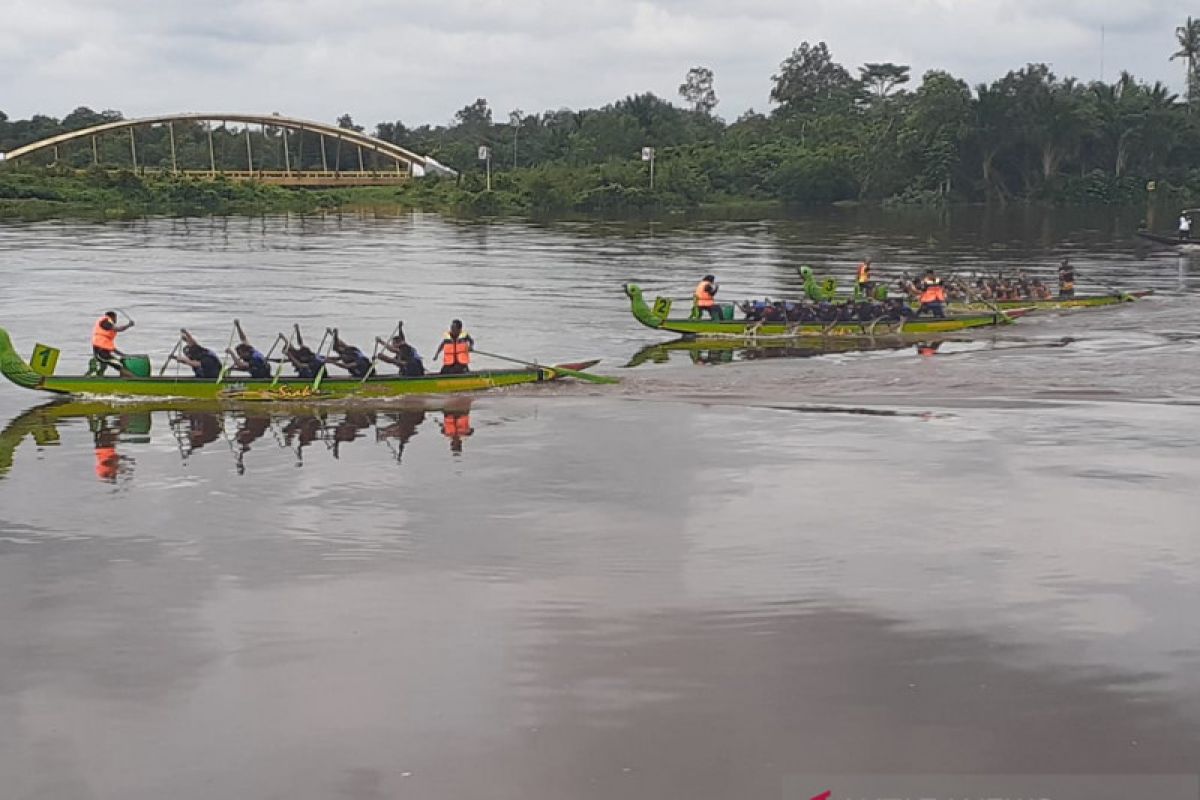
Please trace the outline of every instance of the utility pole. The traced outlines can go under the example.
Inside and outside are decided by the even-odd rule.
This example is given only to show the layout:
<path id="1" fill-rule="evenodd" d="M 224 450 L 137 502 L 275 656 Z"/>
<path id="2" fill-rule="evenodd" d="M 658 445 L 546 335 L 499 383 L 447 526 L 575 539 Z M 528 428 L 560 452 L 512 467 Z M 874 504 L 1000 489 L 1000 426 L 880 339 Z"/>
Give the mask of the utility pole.
<path id="1" fill-rule="evenodd" d="M 642 147 L 641 154 L 642 161 L 649 161 L 649 187 L 652 192 L 654 185 L 655 147 Z"/>

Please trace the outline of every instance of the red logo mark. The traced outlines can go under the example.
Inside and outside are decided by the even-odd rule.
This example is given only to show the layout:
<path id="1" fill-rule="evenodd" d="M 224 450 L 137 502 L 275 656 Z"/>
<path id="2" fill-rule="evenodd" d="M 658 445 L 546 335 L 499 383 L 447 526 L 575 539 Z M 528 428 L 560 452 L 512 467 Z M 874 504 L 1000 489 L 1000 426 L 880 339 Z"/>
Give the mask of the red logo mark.
<path id="1" fill-rule="evenodd" d="M 830 800 L 831 794 L 831 790 L 827 790 L 820 794 L 812 797 L 810 800 Z"/>

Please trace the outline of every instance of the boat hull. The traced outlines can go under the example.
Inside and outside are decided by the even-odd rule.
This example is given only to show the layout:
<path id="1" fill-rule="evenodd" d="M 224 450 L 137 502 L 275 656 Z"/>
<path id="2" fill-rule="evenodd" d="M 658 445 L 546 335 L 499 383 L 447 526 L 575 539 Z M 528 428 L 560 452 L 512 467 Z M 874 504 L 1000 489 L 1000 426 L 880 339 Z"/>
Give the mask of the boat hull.
<path id="1" fill-rule="evenodd" d="M 1042 300 L 1031 299 L 1023 300 L 1007 300 L 995 301 L 994 305 L 1005 311 L 1021 308 L 1035 310 L 1058 310 L 1107 306 L 1136 301 L 1152 294 L 1154 290 L 1134 290 L 1134 291 L 1101 295 L 1082 295 L 1071 298 L 1053 298 Z M 949 306 L 951 311 L 985 310 L 991 308 L 988 304 L 976 302 L 963 304 L 953 303 Z"/>
<path id="2" fill-rule="evenodd" d="M 493 370 L 454 375 L 430 375 L 419 377 L 373 377 L 366 380 L 344 377 L 327 377 L 317 385 L 310 379 L 284 378 L 275 383 L 270 379 L 242 379 L 220 382 L 208 379 L 159 377 L 129 378 L 82 376 L 54 376 L 44 378 L 40 384 L 31 388 L 68 395 L 177 398 L 204 400 L 268 401 L 355 398 L 383 398 L 413 394 L 431 394 L 468 392 L 550 380 L 559 376 L 552 368 L 540 369 Z"/>

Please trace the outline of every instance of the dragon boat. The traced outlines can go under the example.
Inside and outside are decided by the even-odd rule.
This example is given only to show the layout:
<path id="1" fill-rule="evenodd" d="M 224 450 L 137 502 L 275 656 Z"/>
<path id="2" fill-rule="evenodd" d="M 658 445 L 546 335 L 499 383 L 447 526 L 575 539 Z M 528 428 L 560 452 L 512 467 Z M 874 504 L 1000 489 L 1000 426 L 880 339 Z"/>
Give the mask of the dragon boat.
<path id="1" fill-rule="evenodd" d="M 1157 245 L 1191 251 L 1200 249 L 1200 239 L 1185 239 L 1181 238 L 1177 235 L 1167 235 L 1157 234 L 1144 229 L 1135 232 L 1135 235 L 1139 238 Z"/>
<path id="2" fill-rule="evenodd" d="M 1106 294 L 1096 295 L 1078 295 L 1071 298 L 1050 297 L 1043 299 L 1029 298 L 1006 300 L 991 300 L 973 299 L 966 301 L 956 300 L 946 303 L 946 313 L 957 314 L 1019 310 L 1060 310 L 1108 306 L 1135 301 L 1154 293 L 1149 289 L 1128 291 L 1116 290 Z M 814 302 L 854 302 L 862 299 L 859 295 L 839 292 L 836 279 L 832 278 L 818 279 L 810 267 L 805 266 L 798 269 L 798 273 L 802 280 L 805 297 Z M 887 286 L 877 285 L 878 293 L 874 299 L 880 301 L 888 299 Z M 920 305 L 914 298 L 905 301 L 909 307 L 915 308 Z"/>
<path id="3" fill-rule="evenodd" d="M 669 317 L 672 302 L 670 298 L 658 297 L 652 306 L 646 304 L 641 288 L 631 283 L 624 286 L 634 317 L 646 327 L 678 334 L 686 338 L 739 338 L 829 336 L 866 338 L 895 337 L 913 340 L 936 334 L 950 333 L 972 328 L 1009 324 L 1028 311 L 1027 307 L 981 313 L 951 314 L 941 318 L 925 317 L 902 319 L 879 318 L 867 321 L 796 322 L 723 319 L 717 320 L 694 317 Z"/>
<path id="4" fill-rule="evenodd" d="M 65 395 L 178 398 L 194 400 L 249 401 L 311 401 L 352 398 L 376 399 L 415 394 L 437 394 L 467 392 L 555 380 L 593 367 L 598 360 L 552 366 L 530 364 L 522 368 L 483 370 L 459 374 L 429 374 L 418 377 L 383 376 L 375 375 L 365 378 L 320 375 L 315 379 L 286 376 L 258 379 L 224 374 L 216 379 L 174 376 L 109 377 L 93 375 L 54 375 L 59 350 L 38 344 L 30 364 L 18 355 L 7 332 L 0 327 L 0 372 L 13 383 L 24 388 Z"/>

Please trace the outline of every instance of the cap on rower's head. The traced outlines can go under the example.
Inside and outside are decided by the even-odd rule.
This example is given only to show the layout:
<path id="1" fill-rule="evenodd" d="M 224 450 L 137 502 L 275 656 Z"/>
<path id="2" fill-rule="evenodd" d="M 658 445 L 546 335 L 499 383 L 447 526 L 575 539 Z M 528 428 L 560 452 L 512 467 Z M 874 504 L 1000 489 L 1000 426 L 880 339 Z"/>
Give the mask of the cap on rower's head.
<path id="1" fill-rule="evenodd" d="M 117 319 L 117 312 L 109 310 L 111 311 L 106 311 L 104 316 L 115 322 Z"/>

